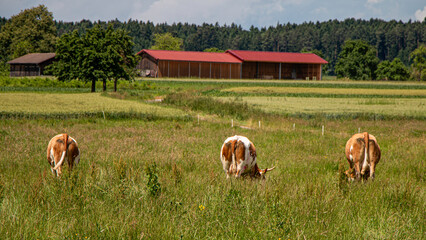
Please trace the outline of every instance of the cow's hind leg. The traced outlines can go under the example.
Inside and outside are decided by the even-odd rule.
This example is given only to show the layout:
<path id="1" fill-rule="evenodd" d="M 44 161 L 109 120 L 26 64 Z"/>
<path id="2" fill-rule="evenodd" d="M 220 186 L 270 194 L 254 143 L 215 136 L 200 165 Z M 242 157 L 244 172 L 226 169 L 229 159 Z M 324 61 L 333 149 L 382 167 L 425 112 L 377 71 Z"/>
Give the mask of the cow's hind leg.
<path id="1" fill-rule="evenodd" d="M 375 163 L 372 161 L 370 164 L 370 176 L 371 180 L 374 180 L 375 176 Z"/>

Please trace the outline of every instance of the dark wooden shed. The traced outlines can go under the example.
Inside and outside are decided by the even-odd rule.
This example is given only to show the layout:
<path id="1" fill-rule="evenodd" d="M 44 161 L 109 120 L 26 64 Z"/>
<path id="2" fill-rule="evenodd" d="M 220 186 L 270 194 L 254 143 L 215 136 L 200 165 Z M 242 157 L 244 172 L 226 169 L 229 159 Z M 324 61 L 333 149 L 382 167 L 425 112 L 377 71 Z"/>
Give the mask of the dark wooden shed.
<path id="1" fill-rule="evenodd" d="M 317 55 L 312 53 L 299 53 L 277 52 L 248 51 L 240 50 L 228 50 L 225 52 L 234 56 L 242 61 L 242 78 L 255 79 L 303 79 L 318 80 L 322 79 L 322 64 L 327 64 L 328 62 Z"/>
<path id="2" fill-rule="evenodd" d="M 15 59 L 6 63 L 10 64 L 10 77 L 33 76 L 39 76 L 44 75 L 44 71 L 46 66 L 50 65 L 55 59 L 55 53 L 32 53 L 25 55 Z"/>
<path id="3" fill-rule="evenodd" d="M 242 61 L 229 54 L 225 53 L 200 52 L 184 51 L 152 50 L 144 49 L 137 54 L 141 56 L 141 60 L 137 66 L 137 68 L 143 76 L 162 77 L 171 77 L 178 78 L 182 77 L 209 78 L 220 78 L 237 79 L 241 78 L 241 67 Z"/>

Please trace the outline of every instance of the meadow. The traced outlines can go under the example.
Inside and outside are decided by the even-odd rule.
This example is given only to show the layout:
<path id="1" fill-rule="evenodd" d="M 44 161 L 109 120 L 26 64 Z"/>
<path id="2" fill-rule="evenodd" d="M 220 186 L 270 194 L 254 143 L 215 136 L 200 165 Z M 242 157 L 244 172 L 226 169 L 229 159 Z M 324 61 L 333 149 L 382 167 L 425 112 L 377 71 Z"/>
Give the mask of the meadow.
<path id="1" fill-rule="evenodd" d="M 0 119 L 0 236 L 4 239 L 251 239 L 425 239 L 426 213 L 425 163 L 426 157 L 424 112 L 406 112 L 404 117 L 371 120 L 363 118 L 347 118 L 343 109 L 340 118 L 329 118 L 316 115 L 312 118 L 290 117 L 282 111 L 271 111 L 257 99 L 253 103 L 246 94 L 227 92 L 225 101 L 221 90 L 248 85 L 279 88 L 289 85 L 307 88 L 310 84 L 302 81 L 289 83 L 252 81 L 248 82 L 234 81 L 228 85 L 223 81 L 169 80 L 151 82 L 157 87 L 144 90 L 124 90 L 115 94 L 63 93 L 27 90 L 0 92 L 1 104 Z M 227 179 L 219 159 L 220 147 L 226 138 L 235 134 L 247 136 L 256 146 L 259 166 L 263 168 L 275 166 L 275 170 L 267 174 L 266 180 L 242 179 Z M 349 183 L 341 173 L 348 168 L 344 155 L 344 147 L 347 139 L 359 129 L 375 135 L 382 150 L 382 157 L 377 167 L 375 180 L 364 183 Z M 53 177 L 46 159 L 46 146 L 51 137 L 65 130 L 77 140 L 82 153 L 81 162 L 72 173 L 67 171 L 59 178 Z M 364 103 L 376 112 L 384 106 L 407 100 L 422 103 L 425 97 L 389 98 L 382 96 L 341 98 L 353 106 Z M 120 117 L 81 114 L 69 115 L 72 102 L 79 100 L 81 104 L 75 112 L 123 112 Z M 422 89 L 423 84 L 376 84 L 383 89 Z M 370 88 L 374 84 L 337 82 L 322 83 L 340 90 L 347 85 Z M 144 91 L 164 97 L 164 103 L 146 103 Z M 295 97 L 304 102 L 294 113 L 316 101 L 302 95 Z M 290 98 L 262 92 L 253 98 Z M 44 105 L 43 100 L 58 99 L 69 99 L 52 106 Z M 133 113 L 139 111 L 153 117 L 145 118 Z M 32 113 L 23 116 L 12 112 Z M 313 89 L 319 84 L 311 83 Z"/>

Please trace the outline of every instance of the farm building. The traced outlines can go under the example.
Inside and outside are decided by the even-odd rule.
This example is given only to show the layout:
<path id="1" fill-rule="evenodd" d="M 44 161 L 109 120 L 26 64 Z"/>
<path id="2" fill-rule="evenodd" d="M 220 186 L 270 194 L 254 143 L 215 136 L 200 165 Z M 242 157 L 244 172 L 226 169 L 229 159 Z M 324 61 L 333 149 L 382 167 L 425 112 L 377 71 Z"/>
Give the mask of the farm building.
<path id="1" fill-rule="evenodd" d="M 193 77 L 202 78 L 265 79 L 321 79 L 322 64 L 327 64 L 328 62 L 313 53 L 295 53 L 273 52 L 250 51 L 236 50 L 228 50 L 224 53 L 197 52 L 183 51 L 149 50 L 144 49 L 137 54 L 142 57 L 137 67 L 143 74 L 143 76 L 162 77 Z"/>
<path id="2" fill-rule="evenodd" d="M 144 49 L 137 54 L 142 57 L 137 67 L 142 73 L 143 76 L 162 77 L 178 77 L 215 78 L 230 78 L 237 79 L 241 78 L 241 67 L 242 61 L 227 53 L 198 52 L 184 51 L 152 50 L 148 50 Z"/>
<path id="3" fill-rule="evenodd" d="M 53 62 L 55 58 L 55 53 L 32 53 L 25 55 L 15 59 L 6 63 L 10 64 L 10 77 L 33 76 L 37 76 L 44 75 L 44 71 L 45 67 Z"/>
<path id="4" fill-rule="evenodd" d="M 234 56 L 243 62 L 242 67 L 242 78 L 259 79 L 303 79 L 318 80 L 322 79 L 322 64 L 327 64 L 328 62 L 315 54 L 311 53 L 299 53 L 277 52 L 247 51 L 241 50 L 228 50 L 225 52 Z"/>

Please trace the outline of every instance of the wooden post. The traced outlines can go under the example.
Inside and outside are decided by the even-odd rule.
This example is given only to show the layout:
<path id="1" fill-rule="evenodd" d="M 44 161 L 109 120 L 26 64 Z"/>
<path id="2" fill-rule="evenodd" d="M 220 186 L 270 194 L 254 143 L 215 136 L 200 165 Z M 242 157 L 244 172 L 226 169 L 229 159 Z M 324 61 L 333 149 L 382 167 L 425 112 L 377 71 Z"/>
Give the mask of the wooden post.
<path id="1" fill-rule="evenodd" d="M 281 80 L 281 76 L 282 68 L 281 61 L 279 64 L 279 80 Z"/>

